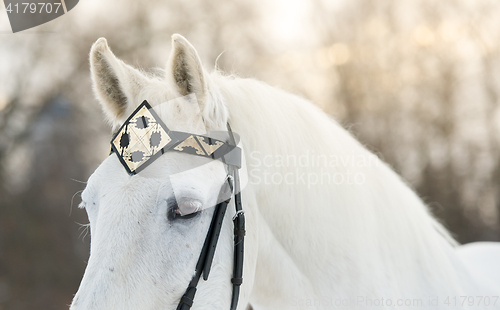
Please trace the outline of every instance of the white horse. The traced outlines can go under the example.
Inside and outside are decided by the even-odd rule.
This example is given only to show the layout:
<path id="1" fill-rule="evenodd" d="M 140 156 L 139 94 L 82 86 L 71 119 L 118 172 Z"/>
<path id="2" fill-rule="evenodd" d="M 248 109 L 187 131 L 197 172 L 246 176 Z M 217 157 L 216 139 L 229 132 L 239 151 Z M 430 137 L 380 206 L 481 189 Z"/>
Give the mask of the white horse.
<path id="1" fill-rule="evenodd" d="M 192 106 L 173 104 L 160 115 L 170 129 L 194 133 L 206 130 L 225 130 L 228 122 L 241 137 L 249 178 L 242 195 L 247 228 L 243 277 L 238 309 L 245 309 L 251 304 L 254 309 L 366 309 L 370 308 L 451 309 L 500 309 L 499 247 L 490 243 L 462 249 L 464 259 L 460 258 L 459 247 L 408 185 L 385 164 L 379 161 L 345 130 L 314 105 L 304 99 L 254 80 L 223 76 L 205 71 L 193 46 L 181 35 L 173 35 L 173 48 L 164 77 L 150 76 L 135 69 L 116 58 L 102 37 L 93 45 L 90 55 L 91 70 L 95 92 L 109 121 L 116 130 L 144 99 L 155 105 L 192 93 L 196 95 L 201 110 L 197 116 L 190 115 Z M 82 205 L 87 211 L 91 227 L 91 253 L 83 279 L 71 306 L 72 310 L 175 309 L 191 278 L 213 213 L 212 207 L 189 219 L 172 219 L 167 216 L 168 200 L 172 193 L 169 177 L 197 164 L 197 156 L 167 152 L 136 176 L 129 176 L 115 154 L 110 155 L 91 176 L 82 195 Z M 193 309 L 230 309 L 233 258 L 232 225 L 233 208 L 228 208 L 209 279 L 199 283 Z M 189 204 L 213 205 L 226 175 L 222 162 L 215 161 L 185 174 L 180 190 Z M 464 261 L 478 263 L 474 272 Z M 203 129 L 193 120 L 197 117 L 203 120 Z"/>

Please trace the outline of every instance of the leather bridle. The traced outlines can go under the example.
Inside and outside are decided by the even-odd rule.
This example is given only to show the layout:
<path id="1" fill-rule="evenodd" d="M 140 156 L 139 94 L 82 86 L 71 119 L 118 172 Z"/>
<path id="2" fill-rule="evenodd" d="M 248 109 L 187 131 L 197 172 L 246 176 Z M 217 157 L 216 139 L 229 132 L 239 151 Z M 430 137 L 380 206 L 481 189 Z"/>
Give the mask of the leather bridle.
<path id="1" fill-rule="evenodd" d="M 227 168 L 228 173 L 225 182 L 220 192 L 226 192 L 227 186 L 234 195 L 235 214 L 233 218 L 234 234 L 234 249 L 233 276 L 231 280 L 233 287 L 230 310 L 236 310 L 239 297 L 240 287 L 243 281 L 242 275 L 243 271 L 245 224 L 244 213 L 242 209 L 241 196 L 239 180 L 238 166 L 229 164 L 222 159 Z M 214 255 L 227 207 L 231 199 L 232 194 L 227 200 L 223 201 L 216 205 L 210 226 L 196 266 L 195 273 L 188 286 L 178 305 L 177 310 L 188 310 L 192 307 L 197 288 L 196 288 L 202 274 L 205 281 L 208 279 Z M 235 145 L 234 136 L 228 123 L 228 129 L 233 145 Z"/>
<path id="2" fill-rule="evenodd" d="M 204 280 L 208 280 L 223 221 L 232 196 L 234 197 L 235 214 L 233 218 L 234 234 L 234 247 L 233 276 L 231 280 L 233 288 L 230 309 L 236 310 L 238 302 L 243 271 L 245 224 L 245 216 L 242 208 L 240 187 L 239 170 L 241 166 L 241 150 L 237 145 L 234 135 L 228 122 L 229 142 L 224 141 L 201 135 L 175 131 L 171 131 L 156 114 L 147 101 L 143 101 L 125 122 L 114 136 L 111 142 L 111 153 L 116 153 L 120 161 L 129 174 L 135 175 L 167 151 L 174 151 L 221 160 L 227 172 L 226 179 L 221 188 L 210 226 L 207 234 L 195 269 L 195 273 L 178 305 L 176 310 L 188 310 L 192 307 L 199 281 L 202 275 Z"/>

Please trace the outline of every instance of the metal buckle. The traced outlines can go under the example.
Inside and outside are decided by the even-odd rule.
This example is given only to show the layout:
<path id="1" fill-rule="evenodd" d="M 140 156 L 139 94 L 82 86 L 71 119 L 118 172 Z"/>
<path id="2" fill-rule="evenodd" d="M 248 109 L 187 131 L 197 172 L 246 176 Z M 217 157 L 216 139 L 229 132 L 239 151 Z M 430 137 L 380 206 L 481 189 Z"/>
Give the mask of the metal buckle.
<path id="1" fill-rule="evenodd" d="M 244 210 L 239 210 L 239 212 L 238 210 L 234 216 L 233 216 L 232 220 L 234 221 L 240 214 L 244 215 L 245 211 L 244 213 Z"/>

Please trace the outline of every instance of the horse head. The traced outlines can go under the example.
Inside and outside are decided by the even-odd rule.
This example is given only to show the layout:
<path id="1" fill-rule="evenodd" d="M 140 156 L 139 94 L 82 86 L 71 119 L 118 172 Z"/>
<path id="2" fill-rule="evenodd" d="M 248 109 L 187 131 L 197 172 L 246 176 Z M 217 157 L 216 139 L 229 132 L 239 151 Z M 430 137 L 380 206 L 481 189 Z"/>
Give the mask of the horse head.
<path id="1" fill-rule="evenodd" d="M 90 223 L 91 237 L 90 257 L 80 286 L 71 305 L 71 310 L 110 309 L 175 309 L 194 273 L 197 261 L 210 225 L 220 190 L 226 180 L 227 172 L 222 162 L 179 152 L 166 152 L 136 175 L 131 175 L 125 170 L 116 153 L 112 153 L 92 174 L 82 195 L 81 207 L 86 209 Z M 126 64 L 114 55 L 103 38 L 96 41 L 90 52 L 91 74 L 95 93 L 109 122 L 115 130 L 121 127 L 143 100 L 147 100 L 170 130 L 199 134 L 214 131 L 225 131 L 228 120 L 228 111 L 220 93 L 202 66 L 196 51 L 186 39 L 175 34 L 172 38 L 172 51 L 164 76 L 160 77 L 146 74 Z M 222 230 L 209 281 L 201 281 L 195 305 L 204 309 L 229 309 L 231 289 L 232 261 L 232 228 L 226 224 Z M 181 99 L 187 95 L 192 95 L 190 100 Z"/>

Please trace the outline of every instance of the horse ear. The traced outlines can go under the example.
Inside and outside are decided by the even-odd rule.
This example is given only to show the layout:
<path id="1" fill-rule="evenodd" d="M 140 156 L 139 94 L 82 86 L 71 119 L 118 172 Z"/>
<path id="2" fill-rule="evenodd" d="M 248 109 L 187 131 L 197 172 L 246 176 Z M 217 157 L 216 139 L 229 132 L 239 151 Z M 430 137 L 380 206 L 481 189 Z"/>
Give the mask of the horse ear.
<path id="1" fill-rule="evenodd" d="M 178 34 L 174 34 L 172 37 L 172 50 L 168 64 L 167 74 L 170 74 L 174 82 L 178 89 L 179 93 L 183 96 L 194 93 L 200 102 L 203 100 L 207 92 L 207 87 L 205 73 L 198 55 L 194 47 L 182 36 Z"/>
<path id="2" fill-rule="evenodd" d="M 141 98 L 136 98 L 140 90 L 147 82 L 147 78 L 140 72 L 117 58 L 110 49 L 105 38 L 99 38 L 93 45 L 91 49 L 90 56 L 91 73 L 95 95 L 99 100 L 108 119 L 114 126 L 118 125 L 126 115 L 127 110 L 134 109 L 134 104 Z"/>
<path id="3" fill-rule="evenodd" d="M 172 80 L 177 87 L 179 93 L 183 96 L 194 93 L 199 104 L 204 122 L 207 128 L 213 129 L 218 128 L 218 129 L 225 128 L 228 117 L 228 112 L 223 99 L 216 85 L 210 79 L 203 68 L 201 61 L 194 47 L 182 36 L 175 33 L 172 37 L 172 51 L 168 62 L 167 75 L 167 80 Z"/>

